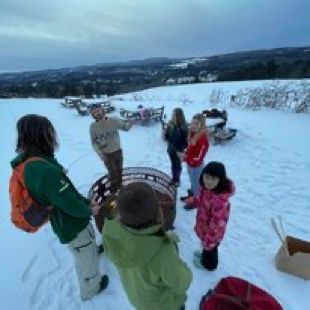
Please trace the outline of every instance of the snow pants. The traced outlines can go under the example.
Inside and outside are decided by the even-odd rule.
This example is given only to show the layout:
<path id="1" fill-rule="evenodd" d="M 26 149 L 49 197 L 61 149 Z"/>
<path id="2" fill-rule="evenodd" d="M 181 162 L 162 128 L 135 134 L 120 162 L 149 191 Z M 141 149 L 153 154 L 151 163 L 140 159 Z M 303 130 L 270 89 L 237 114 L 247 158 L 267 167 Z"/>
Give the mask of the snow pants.
<path id="1" fill-rule="evenodd" d="M 86 300 L 92 297 L 97 294 L 100 286 L 101 276 L 99 270 L 99 263 L 97 247 L 95 237 L 95 232 L 92 223 L 90 222 L 87 227 L 78 234 L 76 238 L 69 243 L 68 246 L 70 250 L 73 255 L 75 263 L 75 268 L 80 288 L 80 295 L 82 300 Z"/>

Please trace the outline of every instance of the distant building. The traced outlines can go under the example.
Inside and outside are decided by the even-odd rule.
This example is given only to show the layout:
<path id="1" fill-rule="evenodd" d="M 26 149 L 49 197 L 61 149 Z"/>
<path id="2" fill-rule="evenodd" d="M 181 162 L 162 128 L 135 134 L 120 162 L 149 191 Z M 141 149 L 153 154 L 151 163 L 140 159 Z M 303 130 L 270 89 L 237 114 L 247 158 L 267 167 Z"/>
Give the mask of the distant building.
<path id="1" fill-rule="evenodd" d="M 199 82 L 213 82 L 217 80 L 217 75 L 205 72 L 205 71 L 201 72 L 200 72 L 199 76 L 186 76 L 175 78 L 170 78 L 165 81 L 166 86 L 167 85 L 184 84 L 189 84 Z"/>
<path id="2" fill-rule="evenodd" d="M 176 84 L 176 80 L 175 79 L 169 78 L 168 81 L 167 79 L 165 83 L 168 85 L 172 85 Z"/>
<path id="3" fill-rule="evenodd" d="M 217 80 L 217 75 L 209 73 L 205 76 L 199 76 L 199 81 L 202 82 L 213 82 Z"/>
<path id="4" fill-rule="evenodd" d="M 177 79 L 177 84 L 184 84 L 191 83 L 195 82 L 195 77 L 189 76 L 191 77 L 182 77 Z"/>

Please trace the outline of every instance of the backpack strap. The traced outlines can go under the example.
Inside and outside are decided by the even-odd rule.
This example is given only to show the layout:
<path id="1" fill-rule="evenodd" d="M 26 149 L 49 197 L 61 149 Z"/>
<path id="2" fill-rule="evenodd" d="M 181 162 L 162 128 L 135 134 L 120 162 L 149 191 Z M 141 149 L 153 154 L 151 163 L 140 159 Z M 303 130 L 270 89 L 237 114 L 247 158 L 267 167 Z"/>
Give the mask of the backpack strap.
<path id="1" fill-rule="evenodd" d="M 12 169 L 16 171 L 16 170 L 20 170 L 17 168 L 22 167 L 24 170 L 25 165 L 30 162 L 35 161 L 43 161 L 47 162 L 46 160 L 40 157 L 34 156 L 32 156 L 30 157 L 25 160 L 21 162 L 14 168 Z"/>
<path id="2" fill-rule="evenodd" d="M 33 161 L 43 161 L 47 162 L 46 160 L 40 157 L 34 156 L 32 156 L 26 159 L 26 160 L 21 163 L 21 164 L 25 165 L 30 162 Z"/>

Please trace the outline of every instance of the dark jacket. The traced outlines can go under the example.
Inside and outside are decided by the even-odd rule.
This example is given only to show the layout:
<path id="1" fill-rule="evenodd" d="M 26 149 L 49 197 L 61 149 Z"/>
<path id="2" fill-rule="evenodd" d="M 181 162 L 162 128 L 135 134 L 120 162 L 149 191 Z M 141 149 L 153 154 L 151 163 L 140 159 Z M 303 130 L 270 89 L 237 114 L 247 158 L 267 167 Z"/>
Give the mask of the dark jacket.
<path id="1" fill-rule="evenodd" d="M 165 138 L 168 144 L 168 152 L 183 152 L 183 151 L 187 146 L 187 142 L 188 128 L 186 127 L 180 127 L 170 122 L 167 127 L 166 131 L 165 132 Z"/>
<path id="2" fill-rule="evenodd" d="M 70 180 L 64 172 L 64 168 L 59 164 L 55 158 L 37 155 L 32 155 L 44 159 L 30 162 L 26 164 L 24 174 L 25 180 L 25 185 L 32 197 L 36 200 L 43 206 L 52 206 L 53 210 L 50 217 L 50 220 L 53 230 L 58 237 L 61 243 L 68 243 L 76 238 L 77 234 L 83 230 L 89 223 L 91 215 L 90 202 L 78 192 Z M 12 168 L 14 168 L 28 158 L 22 154 L 16 157 L 11 163 Z"/>

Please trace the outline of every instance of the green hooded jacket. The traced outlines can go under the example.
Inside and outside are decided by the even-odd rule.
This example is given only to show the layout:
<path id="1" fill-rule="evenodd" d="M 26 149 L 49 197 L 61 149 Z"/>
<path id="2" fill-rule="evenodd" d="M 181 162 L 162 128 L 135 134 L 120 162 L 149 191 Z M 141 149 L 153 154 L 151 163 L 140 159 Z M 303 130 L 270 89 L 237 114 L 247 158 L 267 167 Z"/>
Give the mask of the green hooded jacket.
<path id="1" fill-rule="evenodd" d="M 31 196 L 39 202 L 43 206 L 52 206 L 53 210 L 50 216 L 50 220 L 53 230 L 58 237 L 61 243 L 68 243 L 76 238 L 77 234 L 83 230 L 89 223 L 91 215 L 90 202 L 79 193 L 64 172 L 64 168 L 59 164 L 55 158 L 38 155 L 32 155 L 44 159 L 33 161 L 26 164 L 24 174 L 25 184 Z M 10 163 L 13 169 L 28 158 L 24 155 L 20 154 Z"/>
<path id="2" fill-rule="evenodd" d="M 153 226 L 146 229 L 136 230 L 128 227 L 120 223 L 117 219 L 110 220 L 106 219 L 103 231 L 103 241 L 106 254 L 116 266 L 119 272 L 123 286 L 130 301 L 135 308 L 139 310 L 179 310 L 186 301 L 186 292 L 189 287 L 192 280 L 192 272 L 180 258 L 177 251 L 175 243 L 167 234 L 163 232 L 160 226 Z"/>

